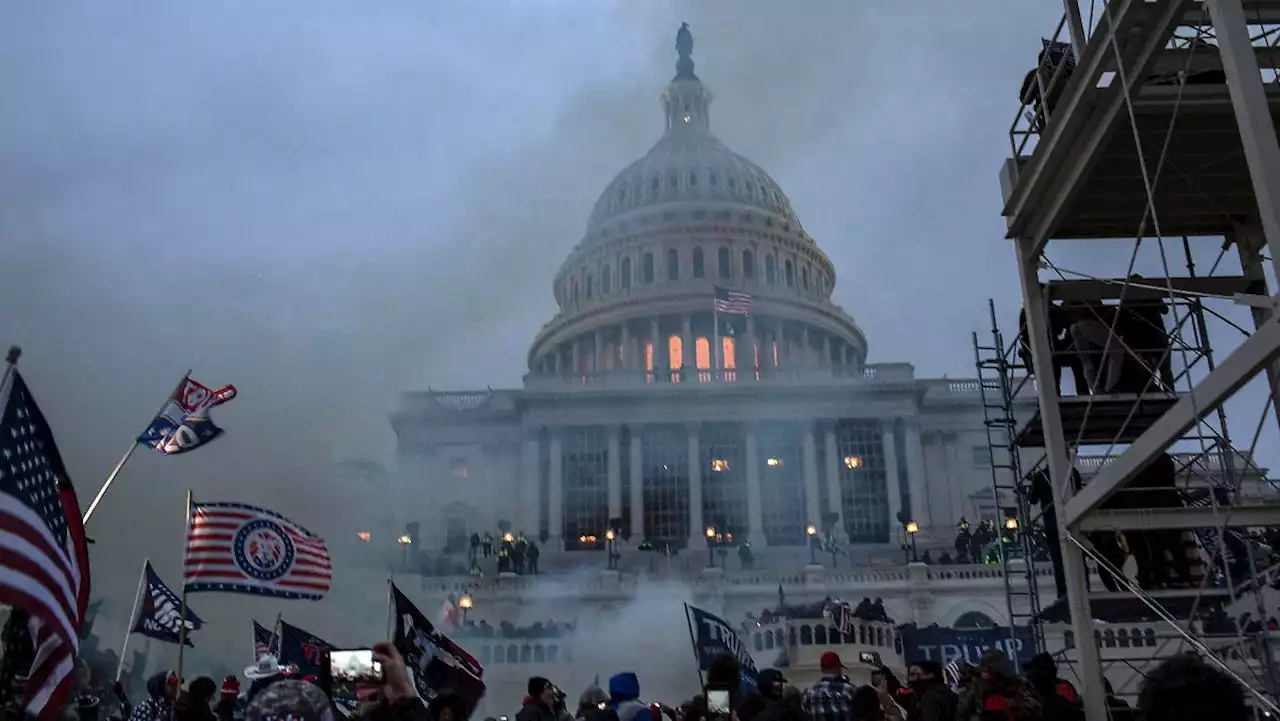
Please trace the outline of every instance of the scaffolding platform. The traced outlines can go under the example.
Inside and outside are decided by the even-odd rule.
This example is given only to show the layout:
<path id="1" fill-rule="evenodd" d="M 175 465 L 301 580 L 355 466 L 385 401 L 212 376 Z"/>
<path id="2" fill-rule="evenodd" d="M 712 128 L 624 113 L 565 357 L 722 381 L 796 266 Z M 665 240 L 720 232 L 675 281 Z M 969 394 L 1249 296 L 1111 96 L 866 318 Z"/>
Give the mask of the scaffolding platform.
<path id="1" fill-rule="evenodd" d="M 1078 437 L 1080 445 L 1103 445 L 1131 443 L 1178 402 L 1178 396 L 1163 393 L 1142 395 L 1070 396 L 1059 399 L 1064 437 L 1071 443 Z M 1041 413 L 1038 409 L 1018 431 L 1016 442 L 1018 446 L 1026 448 L 1044 448 L 1045 438 Z"/>
<path id="2" fill-rule="evenodd" d="M 1193 611 L 1202 611 L 1225 605 L 1233 600 L 1231 594 L 1227 589 L 1212 588 L 1208 589 L 1183 589 L 1153 590 L 1144 592 L 1166 613 L 1180 620 L 1188 620 Z M 1135 623 L 1151 621 L 1157 618 L 1156 613 L 1139 597 L 1127 592 L 1098 592 L 1089 594 L 1090 606 L 1094 620 L 1106 623 Z M 1063 597 L 1045 605 L 1039 616 L 1040 622 L 1053 623 L 1070 623 L 1071 615 L 1067 599 Z"/>

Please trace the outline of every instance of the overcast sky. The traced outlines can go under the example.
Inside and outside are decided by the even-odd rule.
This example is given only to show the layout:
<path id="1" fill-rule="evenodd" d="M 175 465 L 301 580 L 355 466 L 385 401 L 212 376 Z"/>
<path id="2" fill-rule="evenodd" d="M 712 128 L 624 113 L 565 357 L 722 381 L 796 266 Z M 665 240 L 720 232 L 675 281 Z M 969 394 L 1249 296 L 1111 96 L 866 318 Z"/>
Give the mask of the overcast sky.
<path id="1" fill-rule="evenodd" d="M 978 4 L 939 0 L 839 0 L 700 2 L 669 0 L 488 0 L 484 2 L 310 2 L 5 3 L 0 17 L 0 342 L 24 346 L 23 370 L 51 420 L 82 495 L 89 496 L 187 368 L 206 385 L 236 384 L 241 396 L 215 415 L 228 434 L 208 449 L 181 459 L 139 454 L 91 527 L 103 555 L 159 554 L 175 570 L 176 548 L 158 552 L 142 541 L 144 520 L 176 536 L 187 485 L 298 507 L 326 496 L 295 497 L 339 454 L 389 459 L 394 441 L 386 418 L 402 389 L 517 387 L 532 335 L 552 315 L 551 276 L 581 235 L 593 203 L 610 178 L 653 145 L 663 126 L 658 97 L 674 72 L 674 35 L 682 20 L 693 27 L 697 72 L 715 94 L 711 125 L 722 141 L 771 172 L 839 273 L 834 297 L 868 333 L 871 362 L 911 362 L 920 376 L 972 376 L 971 330 L 986 330 L 986 298 L 995 297 L 1007 322 L 1020 305 L 997 179 L 1022 78 L 1062 12 L 1059 0 L 1000 0 Z"/>

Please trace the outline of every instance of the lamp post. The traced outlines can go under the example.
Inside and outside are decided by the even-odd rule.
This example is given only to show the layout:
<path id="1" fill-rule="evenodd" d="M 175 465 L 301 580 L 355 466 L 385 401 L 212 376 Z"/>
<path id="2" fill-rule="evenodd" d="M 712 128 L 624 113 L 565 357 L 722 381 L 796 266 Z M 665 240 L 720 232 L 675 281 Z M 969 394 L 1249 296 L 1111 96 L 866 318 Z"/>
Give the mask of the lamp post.
<path id="1" fill-rule="evenodd" d="M 916 540 L 916 536 L 919 531 L 919 527 L 916 521 L 908 521 L 905 526 L 905 530 L 910 539 L 911 547 L 911 562 L 913 563 L 918 562 Z"/>
<path id="2" fill-rule="evenodd" d="M 407 533 L 400 535 L 397 539 L 397 543 L 402 547 L 401 562 L 401 570 L 407 570 L 409 566 L 410 547 L 412 543 L 412 537 Z"/>
<path id="3" fill-rule="evenodd" d="M 462 613 L 462 618 L 465 624 L 469 611 L 473 605 L 473 598 L 468 594 L 463 594 L 459 600 L 459 607 Z"/>
<path id="4" fill-rule="evenodd" d="M 611 571 L 619 570 L 617 562 L 619 557 L 615 550 L 616 544 L 616 532 L 612 529 L 608 529 L 605 534 L 607 558 L 607 569 Z"/>
<path id="5" fill-rule="evenodd" d="M 810 553 L 810 565 L 816 565 L 816 552 L 815 543 L 817 532 L 817 527 L 811 524 L 806 527 L 805 531 Z"/>
<path id="6" fill-rule="evenodd" d="M 715 551 L 714 542 L 716 538 L 716 529 L 709 525 L 705 530 L 705 534 L 707 539 L 708 557 L 708 568 L 715 568 L 714 551 Z"/>

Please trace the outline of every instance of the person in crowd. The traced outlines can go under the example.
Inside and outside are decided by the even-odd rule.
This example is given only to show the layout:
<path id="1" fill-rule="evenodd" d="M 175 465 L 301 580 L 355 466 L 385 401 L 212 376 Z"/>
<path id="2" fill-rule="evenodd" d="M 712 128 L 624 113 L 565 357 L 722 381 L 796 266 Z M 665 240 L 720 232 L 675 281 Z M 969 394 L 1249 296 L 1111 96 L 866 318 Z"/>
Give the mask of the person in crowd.
<path id="1" fill-rule="evenodd" d="M 280 666 L 278 658 L 272 654 L 264 654 L 255 665 L 246 668 L 242 674 L 251 682 L 248 692 L 250 702 L 262 691 L 271 685 L 283 679 L 284 669 Z"/>
<path id="2" fill-rule="evenodd" d="M 908 666 L 908 680 L 912 693 L 912 700 L 908 715 L 908 721 L 951 721 L 956 718 L 957 697 L 946 684 L 941 666 L 938 662 L 930 660 L 917 660 Z"/>
<path id="3" fill-rule="evenodd" d="M 1054 377 L 1054 386 L 1061 393 L 1062 370 L 1067 369 L 1071 370 L 1077 396 L 1085 393 L 1088 387 L 1083 365 L 1069 333 L 1070 316 L 1059 306 L 1050 302 L 1047 306 L 1048 322 Z M 1019 315 L 1018 356 L 1028 376 L 1035 377 L 1034 366 L 1029 340 L 1025 309 Z"/>
<path id="4" fill-rule="evenodd" d="M 1160 297 L 1140 298 L 1127 297 L 1120 302 L 1120 317 L 1116 331 L 1125 341 L 1130 350 L 1126 359 L 1125 392 L 1139 393 L 1151 391 L 1162 386 L 1164 390 L 1174 391 L 1171 353 L 1167 351 L 1169 338 L 1164 319 L 1170 309 Z M 1132 283 L 1146 283 L 1141 275 L 1134 274 L 1129 277 Z M 1160 383 L 1148 383 L 1154 375 Z M 1134 289 L 1129 292 L 1136 294 L 1138 290 Z"/>
<path id="5" fill-rule="evenodd" d="M 1109 680 L 1104 676 L 1104 684 L 1108 713 L 1112 721 L 1133 721 L 1137 719 L 1136 711 L 1132 708 L 1128 702 L 1116 695 L 1113 687 Z"/>
<path id="6" fill-rule="evenodd" d="M 1041 705 L 1034 691 L 1027 682 L 1017 676 L 1008 660 L 1000 650 L 988 649 L 980 657 L 974 677 L 958 698 L 957 719 L 965 721 L 972 719 L 1007 721 L 1040 721 Z"/>
<path id="7" fill-rule="evenodd" d="M 516 721 L 557 721 L 562 697 L 557 687 L 548 678 L 535 676 L 528 679 L 527 690 L 530 702 L 523 707 L 516 716 Z"/>
<path id="8" fill-rule="evenodd" d="M 828 650 L 821 655 L 819 665 L 822 678 L 805 692 L 802 699 L 802 708 L 809 721 L 847 721 L 853 715 L 853 696 L 856 689 L 844 673 L 846 669 L 837 653 Z"/>
<path id="9" fill-rule="evenodd" d="M 452 691 L 447 690 L 440 693 L 430 701 L 427 707 L 427 716 L 433 721 L 467 721 L 466 705 L 461 696 Z"/>
<path id="10" fill-rule="evenodd" d="M 609 696 L 612 710 L 618 721 L 651 721 L 653 717 L 650 706 L 640 700 L 640 685 L 637 675 L 632 672 L 621 672 L 609 678 Z"/>
<path id="11" fill-rule="evenodd" d="M 608 693 L 598 686 L 593 684 L 586 689 L 580 697 L 574 721 L 614 721 L 615 717 L 611 710 L 610 698 Z"/>
<path id="12" fill-rule="evenodd" d="M 1083 721 L 1083 712 L 1074 688 L 1066 681 L 1058 677 L 1056 661 L 1049 653 L 1040 653 L 1028 660 L 1024 667 L 1024 677 L 1038 695 L 1042 708 L 1041 721 Z"/>
<path id="13" fill-rule="evenodd" d="M 1130 530 L 1125 532 L 1125 539 L 1137 565 L 1137 582 L 1142 589 L 1156 589 L 1174 586 L 1190 586 L 1192 582 L 1190 563 L 1182 542 L 1182 532 L 1178 530 Z M 1177 485 L 1177 462 L 1167 453 L 1162 453 L 1110 500 L 1115 502 L 1102 507 L 1129 508 L 1176 508 L 1184 506 Z M 1166 560 L 1166 554 L 1172 561 Z"/>
<path id="14" fill-rule="evenodd" d="M 758 699 L 763 703 L 758 706 L 749 699 L 737 709 L 738 721 L 803 721 L 807 721 L 797 692 L 790 698 L 786 697 L 787 680 L 779 669 L 767 668 L 760 671 L 757 676 Z"/>
<path id="15" fill-rule="evenodd" d="M 218 689 L 217 685 L 212 678 L 202 677 L 197 678 L 190 683 L 187 690 L 180 695 L 175 704 L 175 717 L 177 721 L 216 721 L 216 717 L 211 708 L 211 704 Z"/>
<path id="16" fill-rule="evenodd" d="M 240 683 L 238 677 L 233 674 L 225 676 L 221 685 L 218 700 L 214 707 L 214 712 L 219 721 L 233 721 L 240 692 Z"/>
<path id="17" fill-rule="evenodd" d="M 525 551 L 526 567 L 527 573 L 534 575 L 538 575 L 538 561 L 540 552 L 536 543 L 529 541 Z"/>
<path id="18" fill-rule="evenodd" d="M 134 706 L 129 717 L 129 721 L 170 721 L 174 711 L 174 704 L 179 686 L 176 674 L 169 672 L 161 672 L 148 679 L 146 686 L 148 699 Z"/>
<path id="19" fill-rule="evenodd" d="M 391 643 L 381 642 L 373 646 L 373 658 L 382 665 L 384 681 L 380 691 L 378 704 L 365 718 L 369 721 L 435 721 L 420 698 L 400 653 Z M 460 711 L 453 721 L 463 721 L 465 714 Z M 246 721 L 263 721 L 259 719 L 253 719 L 246 717 Z"/>
<path id="20" fill-rule="evenodd" d="M 1091 395 L 1115 393 L 1121 380 L 1127 353 L 1124 341 L 1118 333 L 1113 333 L 1112 328 L 1116 319 L 1117 307 L 1099 302 L 1078 302 L 1064 305 L 1064 310 L 1070 314 L 1071 323 L 1069 329 L 1073 344 L 1079 355 Z"/>
<path id="21" fill-rule="evenodd" d="M 1241 686 L 1227 674 L 1210 665 L 1195 653 L 1185 653 L 1166 660 L 1147 674 L 1140 693 L 1138 706 L 1147 721 L 1201 721 L 1208 718 L 1217 721 L 1245 721 L 1250 717 Z"/>

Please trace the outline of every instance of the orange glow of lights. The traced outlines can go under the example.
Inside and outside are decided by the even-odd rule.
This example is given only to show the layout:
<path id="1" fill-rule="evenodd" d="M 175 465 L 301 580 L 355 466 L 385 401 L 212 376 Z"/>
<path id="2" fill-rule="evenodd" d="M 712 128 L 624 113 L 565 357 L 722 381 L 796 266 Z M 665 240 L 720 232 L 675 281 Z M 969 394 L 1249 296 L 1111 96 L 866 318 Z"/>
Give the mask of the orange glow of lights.
<path id="1" fill-rule="evenodd" d="M 850 455 L 844 457 L 843 461 L 846 468 L 850 470 L 854 470 L 860 468 L 863 463 L 861 457 Z"/>
<path id="2" fill-rule="evenodd" d="M 729 461 L 725 459 L 713 459 L 711 462 L 711 470 L 714 472 L 723 472 L 729 470 Z"/>
<path id="3" fill-rule="evenodd" d="M 669 367 L 672 369 L 680 369 L 683 365 L 683 352 L 682 339 L 677 335 L 673 335 L 668 338 L 669 352 Z"/>
<path id="4" fill-rule="evenodd" d="M 711 366 L 711 348 L 710 344 L 706 338 L 700 337 L 695 340 L 695 353 L 696 367 L 699 369 L 709 369 Z"/>
<path id="5" fill-rule="evenodd" d="M 359 539 L 364 542 L 369 542 L 371 539 L 371 533 L 367 531 L 362 531 L 357 534 Z"/>
<path id="6" fill-rule="evenodd" d="M 736 369 L 736 340 L 732 337 L 722 337 L 722 351 L 721 355 L 722 361 L 722 367 L 726 369 Z"/>

